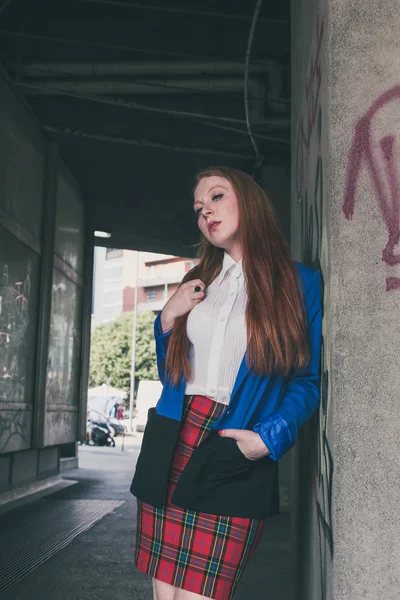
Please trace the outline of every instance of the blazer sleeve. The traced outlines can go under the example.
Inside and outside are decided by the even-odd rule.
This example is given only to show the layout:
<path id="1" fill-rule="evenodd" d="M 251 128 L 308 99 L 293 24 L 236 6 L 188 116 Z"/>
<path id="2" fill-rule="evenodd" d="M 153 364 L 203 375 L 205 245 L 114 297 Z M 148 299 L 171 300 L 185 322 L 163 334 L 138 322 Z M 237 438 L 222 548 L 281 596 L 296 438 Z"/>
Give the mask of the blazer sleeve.
<path id="1" fill-rule="evenodd" d="M 317 408 L 320 400 L 320 361 L 322 338 L 322 299 L 321 294 L 322 284 L 320 272 L 313 272 L 304 295 L 310 353 L 310 359 L 306 367 L 296 372 L 292 375 L 286 388 L 284 396 L 278 410 L 256 423 L 253 430 L 259 433 L 263 441 L 271 452 L 270 458 L 277 460 L 291 448 L 296 443 L 299 431 L 303 424 L 310 418 Z"/>
<path id="2" fill-rule="evenodd" d="M 161 325 L 161 313 L 159 313 L 156 318 L 154 324 L 154 331 L 156 346 L 156 355 L 158 372 L 161 383 L 164 384 L 165 376 L 165 362 L 168 346 L 169 340 L 173 329 L 168 330 L 166 333 L 163 333 Z"/>

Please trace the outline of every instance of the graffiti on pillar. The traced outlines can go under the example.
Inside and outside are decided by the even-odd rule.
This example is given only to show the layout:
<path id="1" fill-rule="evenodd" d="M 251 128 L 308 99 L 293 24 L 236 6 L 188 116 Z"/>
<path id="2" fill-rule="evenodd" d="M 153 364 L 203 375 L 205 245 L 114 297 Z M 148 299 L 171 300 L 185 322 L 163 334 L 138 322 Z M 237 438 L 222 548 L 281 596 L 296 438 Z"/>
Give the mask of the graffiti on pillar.
<path id="1" fill-rule="evenodd" d="M 333 557 L 334 549 L 332 526 L 332 488 L 334 464 L 328 436 L 329 412 L 329 375 L 328 370 L 325 365 L 325 349 L 323 344 L 322 350 L 321 363 L 322 367 L 320 408 L 316 416 L 317 424 L 316 465 L 314 487 L 318 518 L 317 522 L 319 546 L 319 561 L 321 572 L 321 598 L 324 599 L 328 597 L 326 578 L 328 559 Z M 324 539 L 326 543 L 322 543 Z"/>
<path id="2" fill-rule="evenodd" d="M 29 313 L 29 304 L 31 284 L 31 263 L 27 264 L 24 277 L 18 280 L 10 274 L 9 264 L 0 264 L 0 400 L 19 402 L 24 402 L 26 379 L 26 370 L 28 357 L 27 340 L 27 332 L 30 324 Z"/>
<path id="3" fill-rule="evenodd" d="M 323 59 L 324 19 L 317 15 L 309 68 L 307 75 L 303 107 L 298 127 L 296 145 L 296 192 L 301 211 L 302 262 L 321 272 L 322 235 L 324 188 L 324 167 L 322 142 L 323 120 L 323 109 L 321 101 L 321 94 L 323 79 Z M 327 582 L 328 564 L 334 552 L 332 525 L 332 488 L 334 464 L 328 435 L 329 415 L 329 377 L 326 354 L 323 343 L 321 366 L 322 375 L 320 407 L 314 421 L 316 426 L 313 447 L 315 462 L 313 474 L 313 493 L 317 516 L 316 525 L 316 537 L 319 556 L 318 565 L 320 580 L 319 597 L 324 600 L 330 596 Z"/>
<path id="4" fill-rule="evenodd" d="M 82 292 L 72 281 L 55 269 L 53 273 L 52 300 L 50 332 L 46 385 L 46 399 L 48 404 L 55 404 L 59 403 L 72 405 L 77 404 L 80 368 L 81 308 L 81 300 Z"/>
<path id="5" fill-rule="evenodd" d="M 24 417 L 24 413 L 21 409 L 16 411 L 8 412 L 5 414 L 0 413 L 0 453 L 5 452 L 10 445 L 11 440 L 16 437 L 24 443 L 26 439 L 26 433 L 27 423 Z"/>
<path id="6" fill-rule="evenodd" d="M 377 143 L 372 131 L 375 118 L 392 102 L 400 100 L 400 86 L 395 86 L 382 94 L 378 97 L 356 124 L 349 155 L 343 212 L 346 218 L 351 220 L 355 209 L 357 189 L 363 165 L 371 179 L 380 211 L 388 234 L 388 240 L 382 251 L 382 261 L 391 267 L 400 264 L 400 254 L 396 253 L 395 249 L 400 240 L 400 179 L 397 163 L 398 159 L 395 136 L 391 134 L 385 135 Z M 390 275 L 386 280 L 386 291 L 400 289 L 400 277 Z"/>
<path id="7" fill-rule="evenodd" d="M 31 420 L 35 363 L 38 297 L 40 259 L 38 255 L 4 228 L 0 227 L 0 452 L 16 451 L 29 446 L 31 431 Z"/>
<path id="8" fill-rule="evenodd" d="M 324 36 L 324 20 L 317 15 L 316 28 L 309 69 L 305 89 L 304 107 L 299 122 L 296 145 L 296 186 L 297 200 L 302 206 L 302 261 L 316 268 L 320 269 L 320 262 L 322 231 L 323 167 L 321 152 L 322 113 L 320 99 L 323 71 L 322 58 L 322 47 Z"/>
<path id="9" fill-rule="evenodd" d="M 319 106 L 317 117 L 315 134 L 315 160 L 310 168 L 314 171 L 311 178 L 310 185 L 304 188 L 303 195 L 301 217 L 302 245 L 302 261 L 306 264 L 317 270 L 321 270 L 320 257 L 321 259 L 322 233 L 322 223 L 323 197 L 323 163 L 321 153 L 322 111 Z"/>

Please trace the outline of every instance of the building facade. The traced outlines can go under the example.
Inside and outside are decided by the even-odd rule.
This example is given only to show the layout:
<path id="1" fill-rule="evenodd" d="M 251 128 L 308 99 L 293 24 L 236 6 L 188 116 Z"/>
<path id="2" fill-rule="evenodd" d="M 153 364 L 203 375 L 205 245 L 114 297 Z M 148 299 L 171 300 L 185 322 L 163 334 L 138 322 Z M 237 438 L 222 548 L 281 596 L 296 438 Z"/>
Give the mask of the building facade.
<path id="1" fill-rule="evenodd" d="M 156 314 L 161 311 L 168 298 L 175 292 L 184 276 L 198 261 L 194 259 L 147 252 L 140 252 L 138 257 L 136 251 L 100 247 L 96 246 L 94 256 L 93 295 L 92 310 L 92 329 L 103 323 L 110 322 L 124 312 L 133 311 L 135 302 L 135 288 L 138 284 L 138 312 L 150 310 Z"/>
<path id="2" fill-rule="evenodd" d="M 199 261 L 195 259 L 158 255 L 159 256 L 143 262 L 143 268 L 139 275 L 138 302 L 138 312 L 142 312 L 146 310 L 152 310 L 156 315 L 160 312 L 166 302 L 176 291 L 185 274 L 193 268 Z"/>

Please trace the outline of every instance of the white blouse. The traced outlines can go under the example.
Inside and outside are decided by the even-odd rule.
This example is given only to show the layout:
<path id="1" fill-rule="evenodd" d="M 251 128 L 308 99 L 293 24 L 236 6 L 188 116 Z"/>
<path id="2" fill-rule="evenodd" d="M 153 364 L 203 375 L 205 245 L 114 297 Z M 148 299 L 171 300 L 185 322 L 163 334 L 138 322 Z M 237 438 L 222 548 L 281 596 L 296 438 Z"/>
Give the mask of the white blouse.
<path id="1" fill-rule="evenodd" d="M 187 322 L 187 333 L 190 343 L 189 357 L 193 376 L 192 381 L 187 383 L 185 394 L 190 395 L 202 395 L 224 404 L 229 404 L 230 398 L 238 371 L 246 350 L 247 343 L 245 313 L 247 302 L 247 295 L 241 260 L 237 263 L 225 252 L 222 271 L 206 290 L 206 297 L 202 302 L 195 306 L 189 314 Z"/>

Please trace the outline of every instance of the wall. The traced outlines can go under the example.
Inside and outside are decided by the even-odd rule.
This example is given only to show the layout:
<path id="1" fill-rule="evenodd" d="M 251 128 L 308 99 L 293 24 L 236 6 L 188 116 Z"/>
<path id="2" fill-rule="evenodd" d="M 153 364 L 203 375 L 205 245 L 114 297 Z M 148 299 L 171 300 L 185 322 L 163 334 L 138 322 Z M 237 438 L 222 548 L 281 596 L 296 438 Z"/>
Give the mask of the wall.
<path id="1" fill-rule="evenodd" d="M 45 445 L 52 445 L 76 441 L 78 423 L 79 401 L 79 387 L 81 367 L 81 351 L 84 265 L 83 258 L 85 217 L 84 198 L 77 184 L 62 163 L 58 166 L 57 181 L 56 213 L 54 251 L 54 263 L 52 277 L 52 291 L 49 345 L 47 363 Z"/>
<path id="2" fill-rule="evenodd" d="M 90 302 L 90 286 L 84 283 L 87 275 L 91 273 L 90 251 L 92 240 L 85 247 L 84 242 L 87 236 L 86 207 L 81 191 L 59 158 L 57 146 L 44 138 L 34 116 L 13 91 L 6 80 L 0 78 L 0 259 L 0 441 L 0 493 L 59 472 L 60 445 L 79 439 L 83 412 L 86 416 L 85 401 L 85 372 L 88 356 L 88 318 L 83 331 L 83 312 Z"/>
<path id="3" fill-rule="evenodd" d="M 308 54 L 308 68 L 303 73 L 303 104 L 300 110 L 301 81 L 298 73 L 293 73 L 294 88 L 293 175 L 292 214 L 297 215 L 302 225 L 297 229 L 292 222 L 293 247 L 299 258 L 322 270 L 325 284 L 325 301 L 322 400 L 319 414 L 304 431 L 296 452 L 297 516 L 296 538 L 298 598 L 321 600 L 376 599 L 397 600 L 400 587 L 400 522 L 398 518 L 400 457 L 398 451 L 400 371 L 398 367 L 400 268 L 399 246 L 400 236 L 399 162 L 398 131 L 400 120 L 400 13 L 397 1 L 326 0 L 316 7 L 305 0 L 294 7 L 294 14 L 314 15 L 314 34 L 309 38 L 310 23 L 293 20 L 294 38 L 300 42 L 292 48 L 295 63 L 299 53 Z"/>
<path id="4" fill-rule="evenodd" d="M 397 511 L 400 504 L 399 403 L 400 278 L 399 237 L 400 232 L 399 167 L 400 81 L 400 13 L 398 0 L 363 1 L 336 0 L 331 3 L 329 35 L 331 62 L 329 91 L 330 103 L 330 137 L 331 175 L 330 227 L 332 266 L 332 307 L 334 350 L 331 382 L 335 425 L 334 459 L 335 463 L 332 509 L 335 548 L 333 592 L 335 600 L 352 598 L 398 600 L 400 587 L 400 522 Z"/>
<path id="5" fill-rule="evenodd" d="M 292 455 L 293 515 L 292 537 L 294 552 L 294 571 L 296 595 L 297 600 L 326 600 L 332 598 L 333 526 L 332 521 L 333 447 L 331 396 L 329 386 L 330 377 L 331 317 L 329 295 L 331 274 L 329 261 L 328 242 L 329 167 L 328 142 L 329 121 L 327 48 L 328 44 L 328 8 L 324 1 L 305 0 L 292 3 L 292 124 L 291 243 L 293 256 L 298 260 L 322 272 L 325 285 L 324 298 L 324 310 L 321 402 L 319 411 L 306 425 L 300 434 L 298 443 Z"/>
<path id="6" fill-rule="evenodd" d="M 32 441 L 32 418 L 34 398 L 34 362 L 36 353 L 35 344 L 37 333 L 39 282 L 45 167 L 45 145 L 38 129 L 25 114 L 21 114 L 9 88 L 0 80 L 1 109 L 0 114 L 0 208 L 0 361 L 2 370 L 0 380 L 0 452 L 10 452 L 29 448 Z M 24 177 L 14 166 L 18 162 L 24 170 Z"/>

